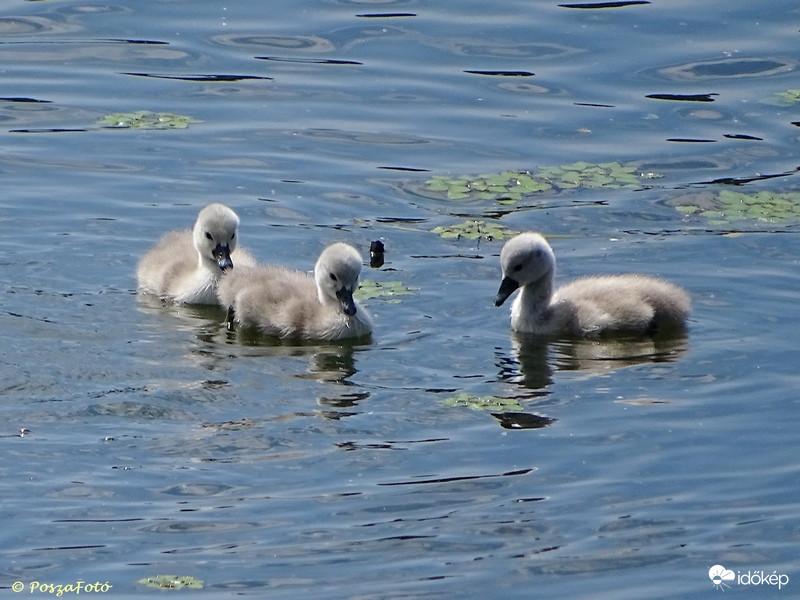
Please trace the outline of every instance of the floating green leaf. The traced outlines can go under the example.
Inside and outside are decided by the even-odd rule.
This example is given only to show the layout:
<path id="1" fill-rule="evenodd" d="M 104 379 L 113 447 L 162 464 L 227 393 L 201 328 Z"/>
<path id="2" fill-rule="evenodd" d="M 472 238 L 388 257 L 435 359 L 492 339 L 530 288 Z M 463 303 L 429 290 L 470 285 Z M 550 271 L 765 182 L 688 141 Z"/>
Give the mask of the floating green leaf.
<path id="1" fill-rule="evenodd" d="M 751 194 L 724 189 L 716 194 L 705 193 L 683 196 L 674 207 L 687 216 L 704 218 L 710 225 L 720 225 L 744 221 L 756 221 L 777 223 L 800 220 L 800 192 L 779 192 L 762 191 Z"/>
<path id="2" fill-rule="evenodd" d="M 157 576 L 140 579 L 137 583 L 153 588 L 164 589 L 180 589 L 184 588 L 195 589 L 203 589 L 203 581 L 190 576 L 158 575 Z"/>
<path id="3" fill-rule="evenodd" d="M 494 412 L 518 412 L 524 410 L 517 400 L 492 396 L 476 396 L 466 393 L 461 393 L 443 400 L 447 406 L 456 407 L 465 407 L 474 410 L 480 410 Z"/>
<path id="4" fill-rule="evenodd" d="M 412 295 L 417 289 L 406 286 L 398 281 L 394 281 L 378 282 L 370 280 L 362 280 L 355 295 L 357 299 L 361 301 L 376 298 L 380 299 L 384 302 L 394 304 L 402 302 L 401 296 L 405 296 Z"/>
<path id="5" fill-rule="evenodd" d="M 484 221 L 476 220 L 467 220 L 460 223 L 448 226 L 439 226 L 430 231 L 439 235 L 443 238 L 462 238 L 471 240 L 475 240 L 481 238 L 489 240 L 498 239 L 503 239 L 513 237 L 517 232 L 509 230 L 499 223 L 488 223 Z"/>
<path id="6" fill-rule="evenodd" d="M 191 117 L 169 113 L 156 113 L 148 111 L 138 111 L 131 113 L 115 113 L 107 115 L 98 121 L 97 125 L 107 128 L 157 129 L 181 129 L 186 128 L 192 123 L 201 122 Z"/>
<path id="7" fill-rule="evenodd" d="M 635 167 L 622 165 L 616 162 L 595 164 L 584 162 L 577 162 L 569 165 L 542 168 L 535 172 L 525 171 L 508 171 L 472 176 L 464 175 L 456 177 L 435 176 L 427 180 L 423 185 L 424 191 L 443 196 L 451 200 L 494 200 L 500 203 L 514 203 L 526 196 L 552 189 L 562 190 L 579 187 L 596 188 L 606 187 L 613 189 L 622 187 L 639 185 L 643 179 L 651 179 L 659 175 L 652 173 L 637 173 Z"/>
<path id="8" fill-rule="evenodd" d="M 554 188 L 565 189 L 578 187 L 591 188 L 604 188 L 617 189 L 622 187 L 639 185 L 642 179 L 650 179 L 656 177 L 654 173 L 642 174 L 637 173 L 635 167 L 622 165 L 616 162 L 593 164 L 582 162 L 577 162 L 570 165 L 543 168 L 538 171 L 537 175 L 547 180 Z"/>
<path id="9" fill-rule="evenodd" d="M 790 106 L 799 102 L 800 102 L 800 89 L 789 89 L 775 94 L 766 100 L 765 101 L 766 103 L 780 106 Z"/>
<path id="10" fill-rule="evenodd" d="M 549 183 L 533 178 L 529 172 L 504 171 L 499 173 L 470 176 L 465 175 L 453 178 L 445 176 L 435 176 L 425 182 L 423 190 L 443 195 L 448 199 L 455 200 L 478 199 L 487 200 L 492 199 L 503 203 L 519 201 L 525 195 L 546 190 L 552 187 Z"/>

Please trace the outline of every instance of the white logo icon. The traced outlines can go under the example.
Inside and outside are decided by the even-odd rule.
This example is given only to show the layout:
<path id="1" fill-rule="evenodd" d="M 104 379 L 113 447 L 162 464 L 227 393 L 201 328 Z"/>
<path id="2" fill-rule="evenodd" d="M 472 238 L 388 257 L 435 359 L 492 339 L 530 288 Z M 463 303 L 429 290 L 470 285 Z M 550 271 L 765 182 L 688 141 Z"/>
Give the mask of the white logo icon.
<path id="1" fill-rule="evenodd" d="M 716 589 L 731 588 L 726 582 L 735 580 L 735 575 L 733 571 L 726 569 L 721 565 L 718 564 L 713 566 L 709 569 L 709 577 Z"/>

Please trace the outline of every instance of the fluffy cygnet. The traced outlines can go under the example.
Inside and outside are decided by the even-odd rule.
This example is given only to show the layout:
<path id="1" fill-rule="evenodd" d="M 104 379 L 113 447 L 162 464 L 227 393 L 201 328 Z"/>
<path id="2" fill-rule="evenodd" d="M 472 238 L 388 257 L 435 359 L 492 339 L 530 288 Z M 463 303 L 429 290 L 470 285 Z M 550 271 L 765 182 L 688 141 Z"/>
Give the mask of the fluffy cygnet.
<path id="1" fill-rule="evenodd" d="M 219 303 L 228 309 L 229 328 L 235 323 L 257 329 L 261 334 L 285 338 L 320 340 L 336 340 L 366 336 L 372 332 L 371 318 L 368 313 L 354 301 L 353 295 L 358 285 L 358 279 L 362 266 L 362 258 L 356 249 L 340 241 L 329 246 L 322 252 L 315 266 L 313 278 L 308 274 L 278 266 L 268 265 L 233 270 L 221 279 L 218 291 Z"/>
<path id="2" fill-rule="evenodd" d="M 683 327 L 690 310 L 691 301 L 688 293 L 681 288 L 665 280 L 639 274 L 607 275 L 581 278 L 553 291 L 553 281 L 556 263 L 555 256 L 548 242 L 539 234 L 530 232 L 518 235 L 507 242 L 501 252 L 502 281 L 494 304 L 499 307 L 517 288 L 521 289 L 511 308 L 511 327 L 513 331 L 551 336 L 594 336 L 612 332 L 650 333 L 663 329 Z"/>
<path id="3" fill-rule="evenodd" d="M 201 210 L 193 229 L 177 230 L 166 233 L 159 241 L 139 262 L 137 270 L 138 288 L 140 292 L 151 294 L 180 303 L 197 304 L 217 304 L 216 289 L 221 274 L 235 265 L 254 265 L 255 261 L 246 251 L 237 247 L 237 231 L 239 219 L 235 212 L 227 206 L 217 203 L 212 203 Z"/>

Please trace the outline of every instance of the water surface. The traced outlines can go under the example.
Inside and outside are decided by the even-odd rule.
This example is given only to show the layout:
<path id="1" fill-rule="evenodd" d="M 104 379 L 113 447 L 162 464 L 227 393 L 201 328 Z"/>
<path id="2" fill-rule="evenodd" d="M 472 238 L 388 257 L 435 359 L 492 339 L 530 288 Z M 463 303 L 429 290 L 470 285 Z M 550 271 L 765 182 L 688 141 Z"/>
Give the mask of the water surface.
<path id="1" fill-rule="evenodd" d="M 789 588 L 731 586 L 751 598 L 792 595 L 798 555 L 796 307 L 800 298 L 796 219 L 725 221 L 685 214 L 674 207 L 710 201 L 721 190 L 786 193 L 797 190 L 797 107 L 771 103 L 774 94 L 797 88 L 797 8 L 791 3 L 670 2 L 586 9 L 545 2 L 341 2 L 270 5 L 181 1 L 111 6 L 102 2 L 8 2 L 0 14 L 0 127 L 2 324 L 5 342 L 0 353 L 3 538 L 0 586 L 9 596 L 13 582 L 108 581 L 116 598 L 151 595 L 137 580 L 162 573 L 203 579 L 202 597 L 407 598 L 563 597 L 694 598 L 717 593 L 707 573 L 711 566 L 789 574 Z M 347 240 L 367 255 L 370 240 L 383 240 L 387 264 L 362 275 L 378 283 L 398 282 L 412 294 L 365 301 L 377 324 L 371 344 L 282 345 L 226 332 L 222 310 L 166 306 L 135 295 L 135 262 L 164 230 L 191 225 L 200 207 L 222 200 L 240 213 L 242 243 L 260 258 L 308 270 L 326 243 Z M 638 271 L 667 277 L 690 290 L 695 305 L 686 336 L 667 340 L 523 343 L 509 335 L 507 308 L 493 308 L 502 239 L 444 239 L 431 230 L 473 219 L 548 235 L 559 260 L 558 281 L 601 272 Z M 657 176 L 634 187 L 553 189 L 512 204 L 423 193 L 427 178 L 531 170 L 577 162 L 630 164 Z M 175 130 L 112 129 L 97 124 L 105 115 L 141 110 L 188 115 L 200 122 Z M 523 410 L 494 414 L 447 403 L 458 393 L 515 400 Z"/>

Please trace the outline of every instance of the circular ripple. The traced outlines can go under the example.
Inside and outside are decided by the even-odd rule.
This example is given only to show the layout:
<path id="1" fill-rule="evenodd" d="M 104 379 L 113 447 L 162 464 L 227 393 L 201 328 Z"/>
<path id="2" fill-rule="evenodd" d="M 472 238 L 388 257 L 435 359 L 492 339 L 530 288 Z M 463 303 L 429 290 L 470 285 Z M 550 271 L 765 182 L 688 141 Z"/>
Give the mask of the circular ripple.
<path id="1" fill-rule="evenodd" d="M 99 14 L 109 14 L 128 13 L 132 11 L 128 8 L 120 6 L 100 5 L 84 5 L 72 7 L 70 10 L 76 14 L 90 14 L 94 15 Z"/>
<path id="2" fill-rule="evenodd" d="M 161 491 L 166 494 L 181 496 L 196 496 L 201 497 L 210 496 L 226 492 L 234 488 L 221 484 L 213 484 L 195 483 L 193 484 L 182 484 L 170 487 Z"/>
<path id="3" fill-rule="evenodd" d="M 142 531 L 158 533 L 175 533 L 179 534 L 202 533 L 216 533 L 227 532 L 245 529 L 253 527 L 253 523 L 235 523 L 221 522 L 199 521 L 169 521 L 167 522 L 161 522 L 146 526 L 141 528 Z"/>
<path id="4" fill-rule="evenodd" d="M 412 145 L 427 144 L 431 142 L 420 137 L 398 134 L 362 132 L 353 132 L 335 129 L 308 129 L 297 133 L 299 135 L 310 138 L 331 140 L 338 141 L 349 141 L 367 144 L 386 145 Z"/>
<path id="5" fill-rule="evenodd" d="M 6 18 L 0 18 L 0 35 L 26 35 L 48 33 L 66 33 L 79 31 L 80 27 L 42 17 L 8 17 Z"/>
<path id="6" fill-rule="evenodd" d="M 383 5 L 387 4 L 398 5 L 410 4 L 412 0 L 401 0 L 403 1 L 395 0 L 335 0 L 336 4 L 353 5 Z"/>
<path id="7" fill-rule="evenodd" d="M 47 24 L 46 20 L 30 18 L 31 19 L 13 18 L 0 18 L 0 35 L 22 35 L 45 32 L 51 29 Z"/>
<path id="8" fill-rule="evenodd" d="M 242 48 L 255 48 L 260 49 L 267 48 L 285 50 L 294 50 L 318 52 L 328 52 L 336 47 L 330 41 L 318 36 L 283 36 L 226 34 L 212 38 L 215 43 Z"/>
<path id="9" fill-rule="evenodd" d="M 551 91 L 546 87 L 529 83 L 519 82 L 503 82 L 498 85 L 499 88 L 508 91 L 520 93 L 535 94 L 543 94 L 548 93 Z"/>
<path id="10" fill-rule="evenodd" d="M 538 43 L 511 45 L 491 44 L 478 44 L 456 43 L 451 47 L 455 53 L 466 56 L 472 56 L 502 58 L 550 58 L 567 56 L 577 53 L 577 49 L 557 44 L 545 43 Z"/>
<path id="11" fill-rule="evenodd" d="M 690 80 L 694 81 L 716 79 L 758 77 L 769 76 L 792 71 L 796 68 L 796 63 L 785 59 L 759 58 L 729 58 L 720 60 L 702 61 L 660 69 L 658 70 L 659 74 L 669 79 L 681 81 Z"/>

